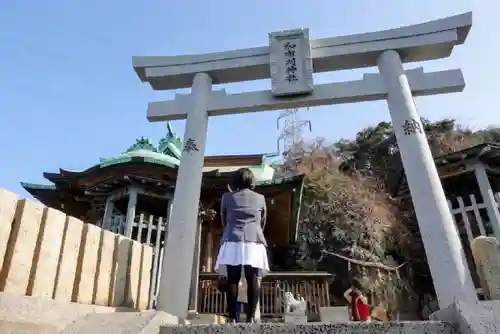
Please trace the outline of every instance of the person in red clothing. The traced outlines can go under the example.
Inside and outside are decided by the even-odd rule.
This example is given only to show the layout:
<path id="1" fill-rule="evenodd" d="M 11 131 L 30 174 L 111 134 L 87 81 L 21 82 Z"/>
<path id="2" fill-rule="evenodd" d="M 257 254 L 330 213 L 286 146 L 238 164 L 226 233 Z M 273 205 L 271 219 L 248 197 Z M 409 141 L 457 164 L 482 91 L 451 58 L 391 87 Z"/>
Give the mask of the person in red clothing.
<path id="1" fill-rule="evenodd" d="M 357 280 L 353 280 L 350 288 L 344 293 L 344 297 L 348 300 L 351 310 L 351 316 L 353 321 L 370 321 L 370 313 L 368 301 L 361 291 L 362 289 L 360 282 Z"/>

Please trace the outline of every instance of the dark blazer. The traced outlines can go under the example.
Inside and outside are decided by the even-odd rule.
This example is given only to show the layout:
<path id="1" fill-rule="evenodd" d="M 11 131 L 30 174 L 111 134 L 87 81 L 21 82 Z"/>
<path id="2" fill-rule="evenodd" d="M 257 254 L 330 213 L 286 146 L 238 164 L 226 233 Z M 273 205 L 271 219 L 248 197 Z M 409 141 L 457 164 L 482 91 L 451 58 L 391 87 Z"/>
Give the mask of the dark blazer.
<path id="1" fill-rule="evenodd" d="M 250 242 L 261 243 L 267 245 L 263 232 L 266 222 L 266 204 L 264 196 L 249 189 L 244 189 L 226 193 L 222 196 L 221 203 L 221 219 L 224 226 L 224 230 L 222 238 L 222 242 Z"/>

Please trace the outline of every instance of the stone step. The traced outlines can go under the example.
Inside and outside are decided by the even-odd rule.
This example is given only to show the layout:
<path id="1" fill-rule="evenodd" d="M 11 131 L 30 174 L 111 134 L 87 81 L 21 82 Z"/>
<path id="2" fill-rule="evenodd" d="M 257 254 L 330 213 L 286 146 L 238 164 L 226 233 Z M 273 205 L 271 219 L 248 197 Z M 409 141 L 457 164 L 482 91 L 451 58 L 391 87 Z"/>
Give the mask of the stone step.
<path id="1" fill-rule="evenodd" d="M 63 302 L 42 298 L 27 296 L 20 296 L 3 292 L 0 292 L 0 321 L 19 323 L 26 323 L 55 326 L 59 331 L 78 320 L 90 314 L 100 313 L 111 314 L 115 312 L 120 312 L 131 311 L 131 309 L 79 304 L 77 303 Z"/>
<path id="2" fill-rule="evenodd" d="M 120 312 L 104 314 L 90 314 L 83 317 L 71 324 L 65 327 L 59 334 L 121 334 L 125 333 L 132 334 L 157 334 L 162 326 L 169 324 L 178 324 L 178 318 L 164 312 L 158 311 L 147 311 L 143 312 Z"/>
<path id="3" fill-rule="evenodd" d="M 196 325 L 169 325 L 161 328 L 160 334 L 193 334 L 197 333 L 212 334 L 243 334 L 247 333 L 256 334 L 270 334 L 289 333 L 298 334 L 302 333 L 335 334 L 363 334 L 367 333 L 376 334 L 382 333 L 393 334 L 456 334 L 454 326 L 447 322 L 435 321 L 414 321 L 410 322 L 388 322 L 354 323 L 356 322 L 330 324 L 320 323 L 311 323 L 302 325 L 294 324 L 270 324 L 272 323 L 254 324 Z"/>
<path id="4" fill-rule="evenodd" d="M 45 324 L 41 324 L 24 322 L 16 322 L 0 320 L 0 334 L 59 334 L 57 327 Z"/>
<path id="5" fill-rule="evenodd" d="M 226 322 L 226 317 L 215 314 L 197 314 L 197 315 L 193 317 L 188 319 L 189 323 L 192 324 L 198 325 L 219 324 L 225 324 Z"/>

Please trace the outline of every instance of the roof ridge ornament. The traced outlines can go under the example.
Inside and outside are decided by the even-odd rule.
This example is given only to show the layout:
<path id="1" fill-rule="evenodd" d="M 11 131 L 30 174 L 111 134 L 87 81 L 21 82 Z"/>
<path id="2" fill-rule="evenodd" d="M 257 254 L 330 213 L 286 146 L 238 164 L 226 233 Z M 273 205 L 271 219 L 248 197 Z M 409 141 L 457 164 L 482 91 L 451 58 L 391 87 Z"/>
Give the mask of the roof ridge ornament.
<path id="1" fill-rule="evenodd" d="M 136 151 L 143 150 L 164 155 L 176 159 L 180 158 L 180 150 L 182 146 L 182 140 L 176 135 L 171 126 L 170 122 L 167 122 L 167 134 L 162 138 L 158 141 L 158 145 L 154 145 L 151 139 L 142 136 L 136 139 L 136 142 L 123 152 L 117 157 L 116 156 L 109 158 L 100 158 L 100 163 L 103 163 L 118 159 L 124 156 L 128 156 L 128 153 Z"/>
<path id="2" fill-rule="evenodd" d="M 171 122 L 170 121 L 167 121 L 167 136 L 173 137 L 175 136 L 175 132 L 174 134 L 171 124 Z"/>
<path id="3" fill-rule="evenodd" d="M 138 139 L 136 139 L 136 143 L 129 147 L 124 153 L 125 153 L 138 150 L 146 150 L 154 152 L 158 152 L 158 150 L 152 143 L 149 139 L 142 136 Z"/>
<path id="4" fill-rule="evenodd" d="M 158 152 L 167 155 L 172 156 L 176 158 L 180 158 L 181 150 L 183 141 L 174 133 L 170 120 L 167 123 L 167 132 L 166 136 L 159 140 L 158 147 Z"/>

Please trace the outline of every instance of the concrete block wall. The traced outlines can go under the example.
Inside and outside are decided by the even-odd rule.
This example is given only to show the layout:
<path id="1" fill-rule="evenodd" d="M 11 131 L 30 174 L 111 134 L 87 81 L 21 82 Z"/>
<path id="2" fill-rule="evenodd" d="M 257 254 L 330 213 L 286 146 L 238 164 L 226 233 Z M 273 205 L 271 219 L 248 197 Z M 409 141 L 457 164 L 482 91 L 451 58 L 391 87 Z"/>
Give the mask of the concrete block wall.
<path id="1" fill-rule="evenodd" d="M 150 275 L 152 263 L 152 248 L 69 216 L 59 211 L 42 205 L 33 201 L 19 198 L 16 194 L 0 188 L 0 292 L 53 299 L 58 301 L 107 306 L 123 306 L 143 310 L 147 309 L 149 297 Z"/>
<path id="2" fill-rule="evenodd" d="M 476 238 L 475 238 L 471 244 L 471 249 L 483 292 L 486 299 L 491 300 L 500 300 L 500 250 L 498 240 L 494 237 L 481 236 Z"/>

